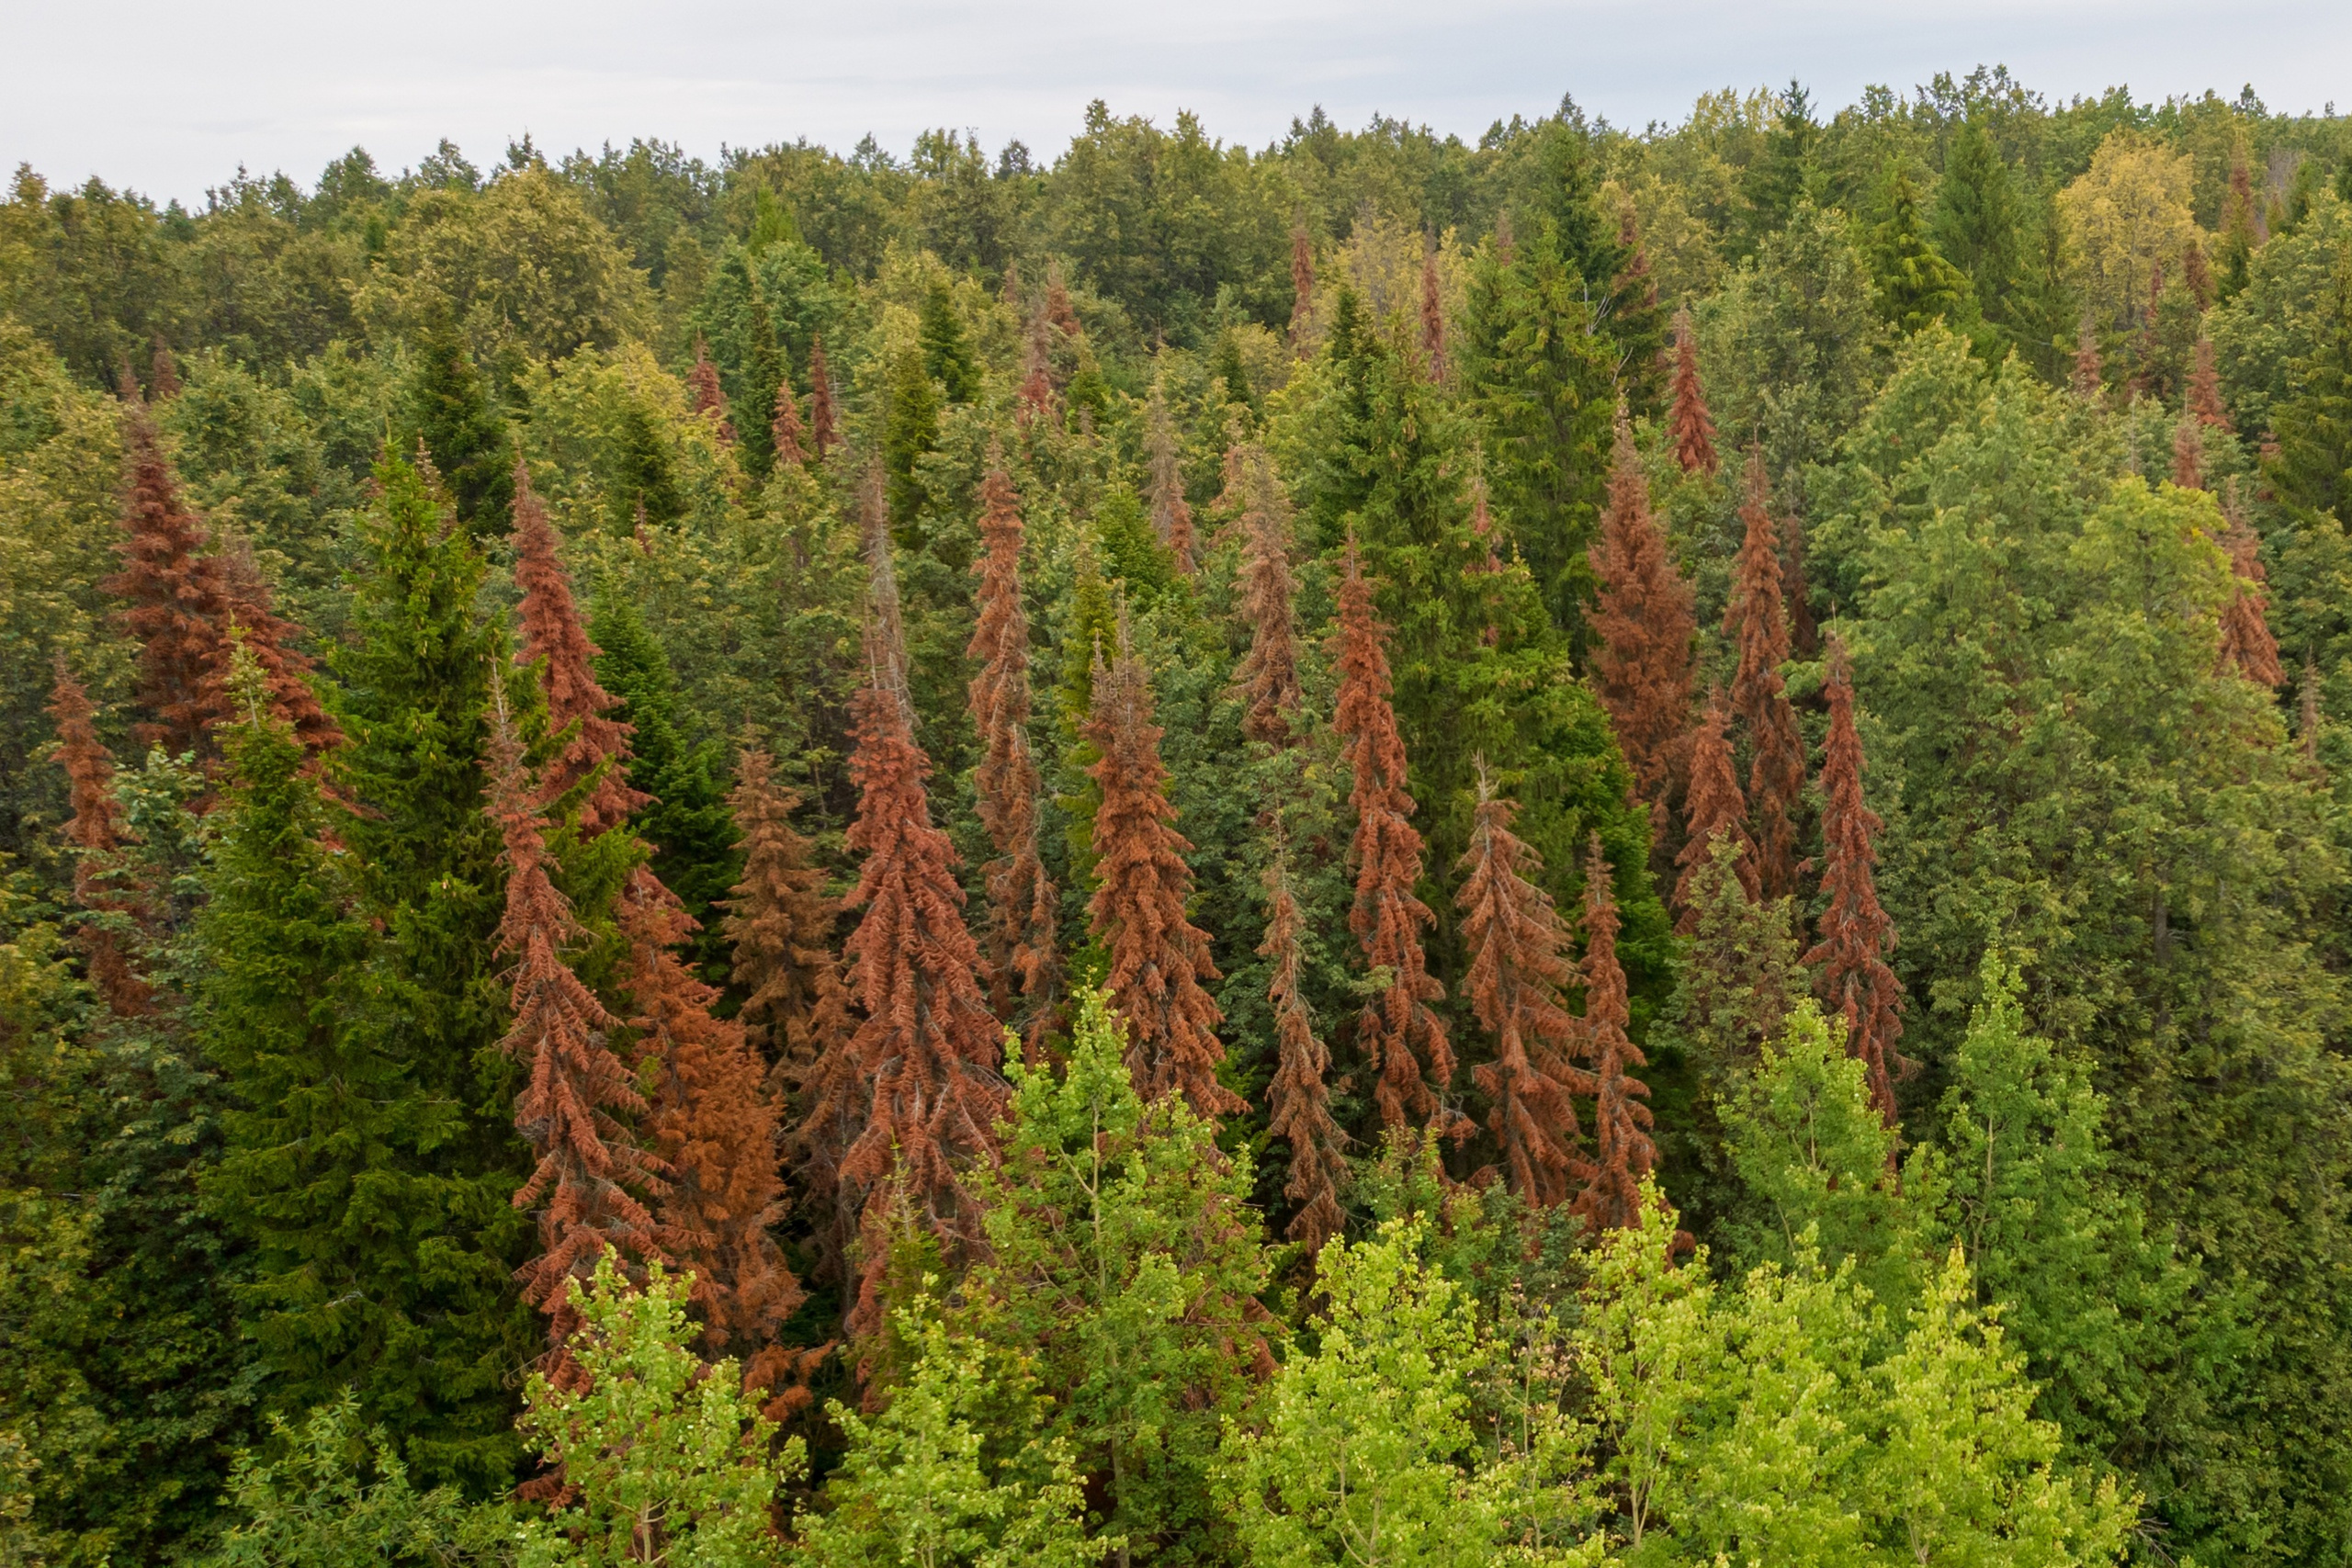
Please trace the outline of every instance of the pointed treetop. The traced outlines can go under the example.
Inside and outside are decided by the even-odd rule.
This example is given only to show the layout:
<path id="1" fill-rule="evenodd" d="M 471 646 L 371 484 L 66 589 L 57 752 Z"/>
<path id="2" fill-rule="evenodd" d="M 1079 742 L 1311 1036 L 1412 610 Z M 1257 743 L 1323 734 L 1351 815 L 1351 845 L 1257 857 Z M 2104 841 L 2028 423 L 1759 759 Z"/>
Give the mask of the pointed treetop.
<path id="1" fill-rule="evenodd" d="M 1615 952 L 1619 920 L 1611 867 L 1597 831 L 1590 836 L 1586 863 L 1585 951 L 1581 965 L 1586 1007 L 1578 1024 L 1581 1053 L 1595 1083 L 1593 1175 L 1577 1200 L 1577 1211 L 1599 1228 L 1630 1228 L 1640 1222 L 1640 1187 L 1657 1163 L 1647 1086 L 1631 1073 L 1646 1065 L 1646 1057 L 1627 1034 L 1630 1019 L 1626 981 Z"/>
<path id="2" fill-rule="evenodd" d="M 2071 383 L 2073 393 L 2086 403 L 2097 405 L 2103 400 L 2103 371 L 2100 354 L 2090 316 L 2086 312 L 2078 331 L 2078 341 Z"/>
<path id="3" fill-rule="evenodd" d="M 1847 1022 L 1849 1053 L 1865 1065 L 1871 1100 L 1890 1128 L 1896 1124 L 1896 1108 L 1891 1083 L 1910 1067 L 1895 1048 L 1903 1031 L 1903 987 L 1884 959 L 1896 944 L 1894 924 L 1879 902 L 1874 887 L 1875 840 L 1883 823 L 1863 802 L 1863 759 L 1856 724 L 1850 663 L 1843 639 L 1832 634 L 1828 645 L 1827 697 L 1829 726 L 1820 778 L 1824 850 L 1822 890 L 1827 903 L 1818 923 L 1818 942 L 1802 960 L 1815 970 L 1815 994 Z"/>
<path id="4" fill-rule="evenodd" d="M 1294 354 L 1300 358 L 1307 357 L 1311 345 L 1313 305 L 1316 279 L 1312 243 L 1304 225 L 1293 229 L 1291 273 L 1294 290 L 1294 307 L 1289 324 L 1289 335 Z"/>
<path id="5" fill-rule="evenodd" d="M 1634 774 L 1636 795 L 1650 806 L 1654 832 L 1664 835 L 1669 801 L 1684 774 L 1691 716 L 1691 662 L 1696 636 L 1694 592 L 1675 563 L 1651 513 L 1647 478 L 1621 406 L 1607 502 L 1589 558 L 1600 585 L 1589 622 L 1599 643 L 1592 656 L 1593 683 Z"/>
<path id="6" fill-rule="evenodd" d="M 1161 381 L 1156 378 L 1149 391 L 1146 412 L 1145 451 L 1148 467 L 1150 514 L 1156 535 L 1174 555 L 1178 570 L 1189 577 L 1194 570 L 1195 537 L 1193 517 L 1184 492 L 1178 441 Z"/>
<path id="7" fill-rule="evenodd" d="M 96 709 L 61 652 L 55 659 L 52 699 L 48 710 L 55 721 L 59 743 L 57 761 L 67 775 L 72 813 L 61 831 L 75 851 L 73 881 L 74 902 L 89 911 L 119 915 L 135 913 L 139 900 L 133 892 L 113 885 L 118 849 L 129 837 L 124 810 L 114 790 L 114 762 L 95 728 Z M 153 990 L 136 973 L 117 931 L 94 921 L 79 928 L 75 938 L 87 961 L 89 977 L 115 1019 L 142 1016 L 153 1010 Z"/>
<path id="8" fill-rule="evenodd" d="M 1272 827 L 1272 844 L 1264 882 L 1269 899 L 1266 935 L 1258 953 L 1272 961 L 1268 993 L 1275 1021 L 1278 1063 L 1268 1094 L 1268 1134 L 1290 1145 L 1290 1166 L 1283 1191 L 1296 1208 L 1285 1235 L 1316 1252 L 1344 1223 L 1337 1194 L 1346 1172 L 1341 1150 L 1344 1139 L 1329 1109 L 1330 1058 L 1303 997 L 1303 920 L 1289 874 L 1287 849 L 1278 819 Z"/>
<path id="9" fill-rule="evenodd" d="M 2286 680 L 2275 637 L 2267 623 L 2267 572 L 2259 556 L 2260 538 L 2248 522 L 2237 482 L 2233 480 L 2227 487 L 2222 504 L 2229 526 L 2222 541 L 2231 563 L 2235 586 L 2231 598 L 2224 605 L 2221 621 L 2220 657 L 2222 666 L 2235 671 L 2246 679 L 2276 691 Z"/>
<path id="10" fill-rule="evenodd" d="M 786 374 L 779 378 L 771 427 L 771 435 L 776 462 L 806 463 L 809 454 L 797 400 L 789 378 Z"/>
<path id="11" fill-rule="evenodd" d="M 809 359 L 810 418 L 809 427 L 813 457 L 820 462 L 831 449 L 841 445 L 842 439 L 837 428 L 833 387 L 820 333 L 813 334 Z"/>
<path id="12" fill-rule="evenodd" d="M 1246 706 L 1242 730 L 1250 739 L 1279 749 L 1299 740 L 1298 721 L 1303 705 L 1295 605 L 1296 584 L 1290 564 L 1291 518 L 1289 504 L 1269 455 L 1253 445 L 1244 456 L 1247 508 L 1241 519 L 1243 558 L 1238 611 L 1250 631 L 1250 649 L 1235 675 Z"/>
<path id="13" fill-rule="evenodd" d="M 1351 774 L 1350 806 L 1356 821 L 1351 849 L 1356 885 L 1349 920 L 1370 973 L 1388 976 L 1384 990 L 1368 998 L 1357 1022 L 1355 1044 L 1374 1072 L 1374 1096 L 1384 1125 L 1395 1129 L 1412 1122 L 1450 1132 L 1455 1115 L 1443 1104 L 1457 1066 L 1444 1023 L 1432 1008 L 1445 989 L 1428 971 L 1422 934 L 1434 924 L 1434 915 L 1415 893 L 1423 873 L 1423 840 L 1409 820 L 1417 807 L 1408 786 L 1408 760 L 1392 702 L 1393 684 L 1385 650 L 1386 631 L 1374 615 L 1371 584 L 1362 574 L 1356 539 L 1350 532 L 1338 599 L 1338 688 L 1332 721 Z"/>
<path id="14" fill-rule="evenodd" d="M 2186 410 L 2201 424 L 2233 434 L 2233 428 L 2222 402 L 2214 346 L 2210 337 L 2200 336 L 2196 346 L 2194 363 L 2186 395 Z"/>
<path id="15" fill-rule="evenodd" d="M 2185 410 L 2174 424 L 2172 483 L 2182 490 L 2204 490 L 2202 426 L 2193 412 Z"/>
<path id="16" fill-rule="evenodd" d="M 1503 1174 L 1511 1190 L 1532 1204 L 1549 1205 L 1564 1201 L 1591 1171 L 1581 1152 L 1574 1096 L 1593 1094 L 1597 1080 L 1574 1064 L 1578 1023 L 1566 1010 L 1562 993 L 1574 980 L 1566 929 L 1549 896 L 1532 879 L 1542 872 L 1541 857 L 1510 830 L 1517 803 L 1495 793 L 1482 757 L 1477 763 L 1477 797 L 1470 842 L 1458 868 L 1466 874 L 1456 898 L 1470 961 L 1463 986 L 1474 1016 L 1494 1042 L 1494 1058 L 1474 1068 L 1474 1081 L 1489 1103 L 1488 1126 L 1501 1149 Z"/>
<path id="17" fill-rule="evenodd" d="M 1769 509 L 1769 491 L 1760 448 L 1752 446 L 1747 471 L 1747 497 L 1740 513 L 1745 533 L 1733 592 L 1726 605 L 1725 631 L 1736 633 L 1739 661 L 1731 694 L 1734 710 L 1746 727 L 1752 752 L 1747 795 L 1758 823 L 1758 873 L 1767 897 L 1777 897 L 1796 890 L 1795 812 L 1801 805 L 1805 772 L 1805 748 L 1779 670 L 1791 651 L 1777 531 Z"/>
<path id="18" fill-rule="evenodd" d="M 1740 852 L 1736 864 L 1738 883 L 1752 904 L 1761 897 L 1756 867 L 1757 851 L 1747 824 L 1747 805 L 1736 778 L 1727 730 L 1729 717 L 1721 686 L 1712 688 L 1708 704 L 1693 734 L 1689 782 L 1685 798 L 1686 840 L 1677 863 L 1682 869 L 1672 897 L 1678 915 L 1677 934 L 1690 935 L 1697 917 L 1696 883 L 1718 840 L 1730 841 Z"/>
<path id="19" fill-rule="evenodd" d="M 693 409 L 695 415 L 713 422 L 722 444 L 732 445 L 737 437 L 728 416 L 727 400 L 716 367 L 709 359 L 707 344 L 698 334 L 695 342 L 695 361 L 688 375 L 688 386 L 693 397 Z"/>
<path id="20" fill-rule="evenodd" d="M 1106 982 L 1132 1032 L 1127 1064 L 1138 1092 L 1148 1100 L 1179 1091 L 1203 1118 L 1235 1114 L 1247 1105 L 1216 1079 L 1226 1052 L 1216 1032 L 1224 1016 L 1204 984 L 1218 978 L 1206 935 L 1187 919 L 1193 879 L 1184 857 L 1193 847 L 1177 830 L 1148 678 L 1132 647 L 1123 604 L 1115 651 L 1105 669 L 1099 645 L 1091 711 L 1082 732 L 1101 755 L 1087 771 L 1101 790 L 1092 835 L 1096 889 L 1090 905 L 1091 931 L 1108 956 Z"/>
<path id="21" fill-rule="evenodd" d="M 1716 432 L 1704 396 L 1698 365 L 1694 326 L 1688 308 L 1683 308 L 1674 317 L 1675 358 L 1668 433 L 1679 465 L 1685 473 L 1716 474 L 1721 464 L 1716 446 Z"/>
<path id="22" fill-rule="evenodd" d="M 513 543 L 523 637 L 513 660 L 519 667 L 538 667 L 551 726 L 567 738 L 543 774 L 544 799 L 551 803 L 594 779 L 580 806 L 580 830 L 590 837 L 619 825 L 650 798 L 628 786 L 626 773 L 631 726 L 608 716 L 618 704 L 597 681 L 594 662 L 599 651 L 588 638 L 559 548 L 555 529 L 519 456 L 515 465 Z"/>
<path id="23" fill-rule="evenodd" d="M 1449 379 L 1446 328 L 1437 243 L 1433 234 L 1425 236 L 1420 282 L 1419 321 L 1421 352 L 1431 380 L 1442 385 Z"/>

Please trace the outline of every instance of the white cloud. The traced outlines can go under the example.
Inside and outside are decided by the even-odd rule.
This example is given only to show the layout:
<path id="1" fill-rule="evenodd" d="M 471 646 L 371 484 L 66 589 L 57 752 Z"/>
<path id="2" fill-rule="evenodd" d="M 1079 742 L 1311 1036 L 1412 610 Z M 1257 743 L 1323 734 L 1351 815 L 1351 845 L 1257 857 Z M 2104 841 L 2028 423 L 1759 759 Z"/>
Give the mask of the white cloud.
<path id="1" fill-rule="evenodd" d="M 1179 6 L 1017 0 L 978 5 L 897 0 L 859 6 L 708 0 L 658 6 L 611 0 L 415 0 L 400 7 L 137 0 L 96 6 L 10 0 L 0 22 L 0 161 L 26 160 L 61 185 L 89 175 L 187 200 L 243 165 L 308 178 L 356 141 L 390 168 L 413 164 L 447 134 L 485 164 L 526 129 L 548 151 L 658 136 L 698 153 L 803 136 L 844 149 L 868 131 L 897 151 L 926 126 L 973 127 L 991 148 L 1017 136 L 1049 158 L 1076 129 L 1089 98 L 1165 120 L 1180 107 L 1199 111 L 1212 134 L 1262 146 L 1318 101 L 1344 126 L 1382 111 L 1474 138 L 1493 119 L 1547 112 L 1564 91 L 1623 125 L 1679 118 L 1700 90 L 1804 79 L 1831 107 L 1876 81 L 1905 90 L 1939 72 L 2004 61 L 2023 82 L 2059 99 L 2128 83 L 2143 98 L 2255 84 L 2274 108 L 2319 109 L 2352 50 L 2352 8 L 2336 0 L 2260 0 L 2233 7 L 2226 28 L 2202 0 L 1917 0 L 1903 7 L 1859 0 L 1792 3 L 1437 0 L 1204 0 Z"/>

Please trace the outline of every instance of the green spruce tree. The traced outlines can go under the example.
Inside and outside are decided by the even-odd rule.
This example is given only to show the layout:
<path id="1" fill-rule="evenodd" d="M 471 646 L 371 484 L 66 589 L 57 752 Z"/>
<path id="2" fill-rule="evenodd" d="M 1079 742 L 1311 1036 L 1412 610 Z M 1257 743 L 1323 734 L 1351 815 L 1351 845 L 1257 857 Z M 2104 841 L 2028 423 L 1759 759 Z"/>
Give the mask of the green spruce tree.
<path id="1" fill-rule="evenodd" d="M 514 448 L 505 421 L 499 412 L 458 327 L 445 320 L 427 322 L 410 344 L 410 371 L 403 400 L 403 454 L 410 457 L 420 441 L 455 502 L 458 516 L 477 537 L 503 529 L 513 499 Z"/>
<path id="2" fill-rule="evenodd" d="M 407 1459 L 421 1478 L 489 1490 L 509 1483 L 522 1451 L 512 1427 L 519 1369 L 539 1351 L 537 1331 L 510 1277 L 530 1250 L 530 1222 L 508 1201 L 530 1173 L 529 1154 L 512 1126 L 513 1066 L 497 1049 L 505 1029 L 506 996 L 494 950 L 503 901 L 499 830 L 484 812 L 486 722 L 493 671 L 508 659 L 505 636 L 478 608 L 487 566 L 464 531 L 447 528 L 446 506 L 410 463 L 390 455 L 375 469 L 379 496 L 359 525 L 364 569 L 355 576 L 351 639 L 334 650 L 335 716 L 351 743 L 336 754 L 336 781 L 346 807 L 334 814 L 330 828 L 351 852 L 361 916 L 380 928 L 379 1019 L 417 1093 L 450 1107 L 456 1124 L 429 1145 L 421 1172 L 439 1182 L 445 1218 L 437 1234 L 420 1241 L 421 1264 L 443 1295 L 437 1358 L 414 1369 L 455 1418 L 416 1431 Z"/>

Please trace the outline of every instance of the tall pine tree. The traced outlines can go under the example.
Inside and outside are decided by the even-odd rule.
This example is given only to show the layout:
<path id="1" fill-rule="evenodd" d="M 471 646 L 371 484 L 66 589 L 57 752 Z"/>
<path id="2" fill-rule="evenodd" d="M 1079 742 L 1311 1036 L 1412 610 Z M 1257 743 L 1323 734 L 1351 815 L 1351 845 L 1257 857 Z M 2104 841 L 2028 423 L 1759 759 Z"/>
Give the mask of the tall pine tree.
<path id="1" fill-rule="evenodd" d="M 1740 517 L 1745 530 L 1733 592 L 1726 607 L 1724 630 L 1737 638 L 1738 664 L 1730 697 L 1751 747 L 1747 797 L 1757 823 L 1758 870 L 1766 897 L 1778 897 L 1793 891 L 1797 874 L 1795 820 L 1804 782 L 1804 749 L 1779 667 L 1791 653 L 1780 556 L 1760 448 L 1751 447 Z"/>

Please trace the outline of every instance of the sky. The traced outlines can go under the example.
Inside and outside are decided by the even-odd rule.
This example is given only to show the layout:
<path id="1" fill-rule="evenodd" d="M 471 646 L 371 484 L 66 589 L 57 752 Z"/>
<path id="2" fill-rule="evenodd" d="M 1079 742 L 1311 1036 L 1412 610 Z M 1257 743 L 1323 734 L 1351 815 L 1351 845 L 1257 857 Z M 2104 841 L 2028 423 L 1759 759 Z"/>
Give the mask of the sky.
<path id="1" fill-rule="evenodd" d="M 1186 0 L 1181 4 L 910 0 L 676 0 L 660 6 L 621 0 L 404 0 L 399 6 L 316 0 L 0 0 L 0 164 L 28 163 L 57 186 L 97 175 L 114 185 L 193 204 L 241 167 L 311 181 L 329 161 L 359 143 L 389 172 L 413 164 L 447 136 L 483 167 L 526 130 L 548 153 L 657 137 L 699 155 L 804 137 L 845 152 L 865 134 L 901 155 L 924 128 L 971 129 L 991 151 L 1018 137 L 1048 162 L 1078 129 L 1089 99 L 1163 122 L 1190 108 L 1215 137 L 1262 147 L 1318 104 L 1343 127 L 1385 113 L 1474 139 L 1497 118 L 1548 113 L 1565 94 L 1621 126 L 1679 119 L 1702 91 L 1804 81 L 1826 108 L 1851 102 L 1871 83 L 1907 92 L 1938 73 L 1997 62 L 2056 102 L 2126 84 L 2143 99 L 2253 86 L 2273 110 L 2319 111 L 2339 94 L 2352 106 L 2352 5 L 2340 0 Z"/>

